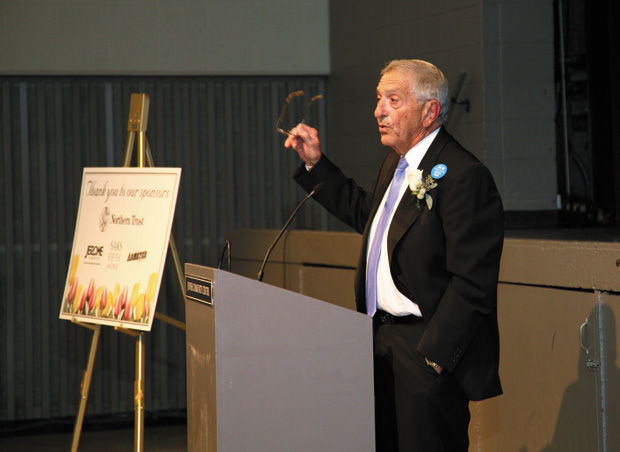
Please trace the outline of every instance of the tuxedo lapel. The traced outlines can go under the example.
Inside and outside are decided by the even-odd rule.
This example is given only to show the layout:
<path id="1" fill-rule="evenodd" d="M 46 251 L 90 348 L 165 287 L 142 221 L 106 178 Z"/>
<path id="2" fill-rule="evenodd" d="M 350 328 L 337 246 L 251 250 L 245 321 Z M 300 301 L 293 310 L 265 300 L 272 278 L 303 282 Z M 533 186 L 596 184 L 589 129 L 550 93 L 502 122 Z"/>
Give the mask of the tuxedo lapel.
<path id="1" fill-rule="evenodd" d="M 392 252 L 405 233 L 415 222 L 419 218 L 421 211 L 417 209 L 417 199 L 408 188 L 404 194 L 395 212 L 388 234 L 388 251 L 390 262 L 392 257 Z M 450 139 L 450 135 L 441 127 L 436 137 L 422 159 L 418 167 L 422 172 L 424 179 L 436 164 L 442 150 Z M 427 208 L 423 202 L 422 207 Z"/>
<path id="2" fill-rule="evenodd" d="M 422 159 L 418 168 L 419 169 L 423 170 L 423 176 L 426 177 L 438 162 L 439 155 L 451 138 L 451 137 L 444 127 L 441 127 L 437 135 L 431 145 Z"/>

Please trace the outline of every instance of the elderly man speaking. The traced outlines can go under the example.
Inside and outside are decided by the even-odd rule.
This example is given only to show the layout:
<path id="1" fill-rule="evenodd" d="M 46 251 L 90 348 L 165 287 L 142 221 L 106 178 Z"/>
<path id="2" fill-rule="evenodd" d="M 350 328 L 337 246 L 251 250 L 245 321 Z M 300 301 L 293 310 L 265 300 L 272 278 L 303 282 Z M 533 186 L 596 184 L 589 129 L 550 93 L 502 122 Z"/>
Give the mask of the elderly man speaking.
<path id="1" fill-rule="evenodd" d="M 286 147 L 295 149 L 303 162 L 293 177 L 308 192 L 321 181 L 326 187 L 315 197 L 328 211 L 363 235 L 362 247 L 356 273 L 355 288 L 357 309 L 373 317 L 376 439 L 376 450 L 380 452 L 456 452 L 468 450 L 469 402 L 496 396 L 502 392 L 499 376 L 499 338 L 497 318 L 497 285 L 504 230 L 502 202 L 492 177 L 487 168 L 453 138 L 442 125 L 447 113 L 448 84 L 442 72 L 430 63 L 418 60 L 395 60 L 384 68 L 376 91 L 377 101 L 375 112 L 382 144 L 393 149 L 385 157 L 371 186 L 366 190 L 344 175 L 321 150 L 318 131 L 304 124 L 297 125 L 285 142 Z"/>

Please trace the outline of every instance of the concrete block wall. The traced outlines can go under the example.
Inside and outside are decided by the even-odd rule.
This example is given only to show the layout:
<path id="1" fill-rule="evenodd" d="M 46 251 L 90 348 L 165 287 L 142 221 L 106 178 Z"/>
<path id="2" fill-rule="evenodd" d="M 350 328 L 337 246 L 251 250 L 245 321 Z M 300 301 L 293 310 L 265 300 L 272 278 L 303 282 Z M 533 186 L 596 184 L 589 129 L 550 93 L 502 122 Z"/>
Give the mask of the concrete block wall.
<path id="1" fill-rule="evenodd" d="M 461 72 L 467 74 L 457 100 L 469 99 L 471 108 L 468 113 L 462 105 L 454 105 L 448 128 L 457 139 L 489 166 L 501 192 L 507 211 L 554 210 L 557 189 L 555 155 L 553 45 L 553 9 L 551 0 L 516 1 L 512 0 L 451 0 L 439 2 L 411 2 L 399 0 L 384 8 L 373 2 L 356 2 L 354 9 L 348 1 L 331 0 L 330 5 L 331 74 L 329 87 L 327 152 L 349 174 L 363 184 L 371 183 L 378 163 L 387 151 L 381 146 L 373 113 L 379 72 L 387 61 L 397 58 L 420 58 L 431 62 L 441 68 L 454 88 Z"/>

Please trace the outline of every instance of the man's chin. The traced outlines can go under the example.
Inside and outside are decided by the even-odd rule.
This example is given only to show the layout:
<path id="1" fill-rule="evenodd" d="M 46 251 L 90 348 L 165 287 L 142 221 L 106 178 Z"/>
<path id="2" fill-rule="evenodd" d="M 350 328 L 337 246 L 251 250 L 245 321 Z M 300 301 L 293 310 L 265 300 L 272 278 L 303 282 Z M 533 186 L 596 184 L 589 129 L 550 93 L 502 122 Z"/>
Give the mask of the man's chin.
<path id="1" fill-rule="evenodd" d="M 393 141 L 386 135 L 381 135 L 381 144 L 385 146 L 391 147 L 393 143 Z"/>

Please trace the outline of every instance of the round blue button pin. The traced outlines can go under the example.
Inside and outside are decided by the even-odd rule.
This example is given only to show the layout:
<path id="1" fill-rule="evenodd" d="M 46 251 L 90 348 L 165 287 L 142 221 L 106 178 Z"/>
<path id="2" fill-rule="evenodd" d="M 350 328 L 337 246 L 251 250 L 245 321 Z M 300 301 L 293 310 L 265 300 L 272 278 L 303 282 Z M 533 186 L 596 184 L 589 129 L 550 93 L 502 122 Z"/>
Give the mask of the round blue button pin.
<path id="1" fill-rule="evenodd" d="M 431 176 L 435 179 L 439 179 L 443 177 L 447 172 L 447 166 L 444 164 L 439 164 L 435 166 L 434 166 L 431 171 Z"/>

